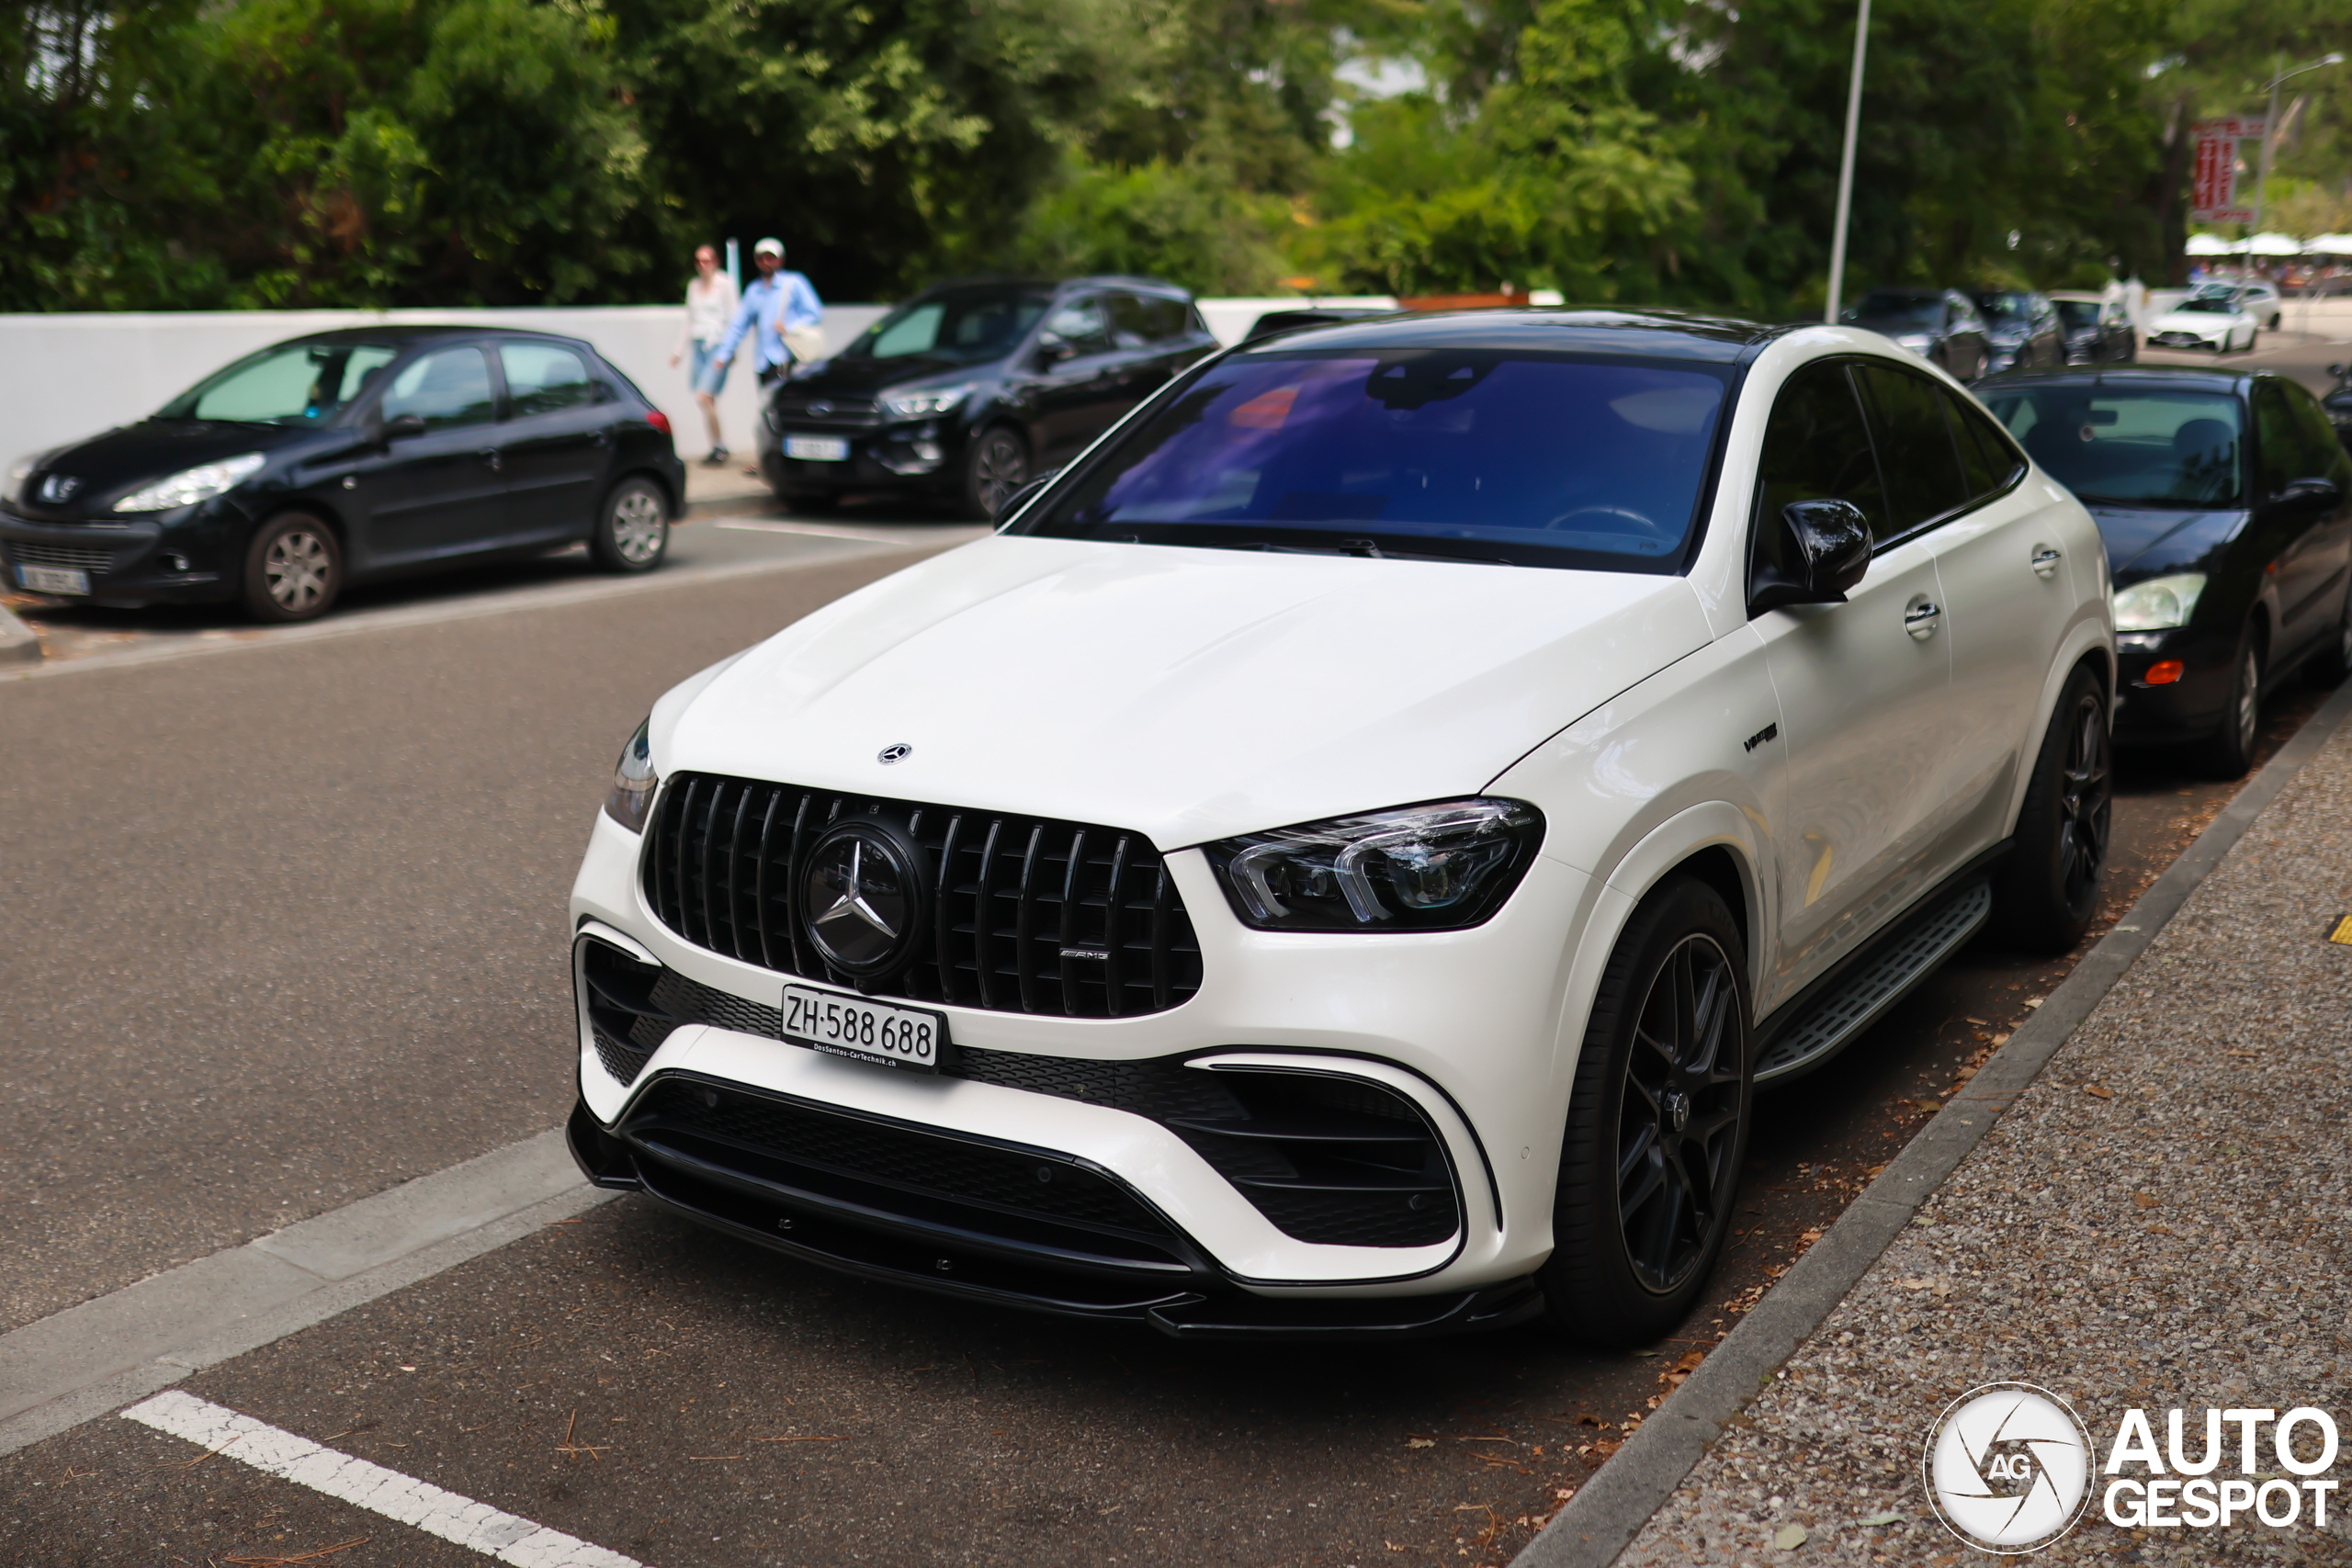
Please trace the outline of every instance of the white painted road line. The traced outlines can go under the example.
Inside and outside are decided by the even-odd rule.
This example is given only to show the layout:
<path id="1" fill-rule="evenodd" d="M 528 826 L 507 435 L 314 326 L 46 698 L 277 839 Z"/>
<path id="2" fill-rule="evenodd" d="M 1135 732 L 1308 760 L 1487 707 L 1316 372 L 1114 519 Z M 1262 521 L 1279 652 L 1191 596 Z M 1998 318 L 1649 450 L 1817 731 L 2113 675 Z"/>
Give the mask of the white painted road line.
<path id="1" fill-rule="evenodd" d="M 159 1390 L 198 1370 L 250 1351 L 585 1211 L 615 1196 L 587 1186 L 571 1162 L 560 1129 L 550 1131 L 190 1262 L 0 1335 L 0 1456 Z"/>
<path id="2" fill-rule="evenodd" d="M 173 1389 L 122 1412 L 124 1417 L 198 1445 L 207 1450 L 519 1568 L 645 1568 L 637 1561 L 289 1433 Z"/>

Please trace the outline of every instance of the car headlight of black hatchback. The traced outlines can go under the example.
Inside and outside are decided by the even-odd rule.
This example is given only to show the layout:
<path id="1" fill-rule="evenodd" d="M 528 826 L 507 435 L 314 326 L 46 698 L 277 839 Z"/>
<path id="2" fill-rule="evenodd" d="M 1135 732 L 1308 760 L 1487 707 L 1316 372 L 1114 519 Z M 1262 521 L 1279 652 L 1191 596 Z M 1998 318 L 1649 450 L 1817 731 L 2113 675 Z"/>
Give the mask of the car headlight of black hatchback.
<path id="1" fill-rule="evenodd" d="M 1481 797 L 1428 804 L 1286 828 L 1214 842 L 1204 848 L 1238 918 L 1258 930 L 1306 931 L 1386 931 L 1451 930 L 1476 925 L 1490 917 L 1521 879 L 1543 837 L 1543 817 L 1532 805 L 1514 800 Z"/>

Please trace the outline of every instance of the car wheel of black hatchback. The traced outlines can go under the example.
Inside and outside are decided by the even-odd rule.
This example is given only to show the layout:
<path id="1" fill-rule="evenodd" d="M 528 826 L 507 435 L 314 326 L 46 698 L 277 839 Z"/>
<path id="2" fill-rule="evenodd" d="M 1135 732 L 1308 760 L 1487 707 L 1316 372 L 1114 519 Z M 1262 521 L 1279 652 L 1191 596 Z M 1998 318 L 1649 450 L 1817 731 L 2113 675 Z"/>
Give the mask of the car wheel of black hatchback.
<path id="1" fill-rule="evenodd" d="M 591 539 L 591 552 L 597 563 L 607 570 L 632 573 L 647 571 L 659 565 L 666 553 L 669 531 L 666 497 L 656 484 L 641 476 L 623 479 L 608 495 Z"/>
<path id="2" fill-rule="evenodd" d="M 1566 1126 L 1553 1219 L 1555 1249 L 1539 1274 L 1552 1324 L 1581 1340 L 1625 1346 L 1656 1340 L 1682 1322 L 1704 1288 L 1727 1236 L 1748 1127 L 1752 1088 L 1749 1004 L 1736 926 L 1718 893 L 1696 880 L 1676 877 L 1652 892 L 1626 925 L 1598 988 L 1580 1055 Z"/>
<path id="3" fill-rule="evenodd" d="M 2033 951 L 2064 952 L 2079 940 L 2095 914 L 2112 830 L 2112 757 L 2107 699 L 2102 682 L 2093 670 L 2076 669 L 2062 691 L 2033 766 L 2008 859 L 1996 884 L 1996 928 L 2012 944 Z"/>
<path id="4" fill-rule="evenodd" d="M 300 622 L 322 615 L 332 606 L 342 586 L 343 571 L 339 545 L 332 530 L 320 518 L 305 513 L 288 513 L 267 522 L 255 535 L 247 553 L 243 587 L 243 607 L 257 620 L 277 623 Z"/>
<path id="5" fill-rule="evenodd" d="M 2252 624 L 2242 632 L 2234 655 L 2231 681 L 2224 698 L 2220 727 L 2204 750 L 2211 774 L 2222 780 L 2240 778 L 2252 767 L 2259 728 L 2259 712 L 2262 691 L 2262 648 Z"/>
<path id="6" fill-rule="evenodd" d="M 1000 513 L 1006 501 L 1027 482 L 1029 465 L 1028 449 L 1019 433 L 1001 424 L 982 432 L 972 444 L 966 461 L 965 502 L 969 510 L 991 521 Z"/>

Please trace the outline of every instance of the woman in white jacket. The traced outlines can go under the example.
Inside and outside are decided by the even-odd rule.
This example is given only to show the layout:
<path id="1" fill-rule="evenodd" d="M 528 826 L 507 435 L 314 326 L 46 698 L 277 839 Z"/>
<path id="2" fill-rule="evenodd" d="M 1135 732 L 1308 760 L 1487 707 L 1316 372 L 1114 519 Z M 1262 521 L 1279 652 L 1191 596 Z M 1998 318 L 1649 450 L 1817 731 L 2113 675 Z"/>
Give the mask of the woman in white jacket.
<path id="1" fill-rule="evenodd" d="M 741 303 L 734 279 L 719 270 L 716 249 L 707 244 L 697 248 L 694 257 L 697 276 L 687 285 L 685 296 L 686 317 L 682 337 L 669 362 L 674 367 L 691 353 L 690 386 L 707 423 L 710 448 L 702 461 L 707 466 L 724 466 L 729 456 L 721 433 L 717 400 L 727 377 L 728 364 L 713 356 Z"/>

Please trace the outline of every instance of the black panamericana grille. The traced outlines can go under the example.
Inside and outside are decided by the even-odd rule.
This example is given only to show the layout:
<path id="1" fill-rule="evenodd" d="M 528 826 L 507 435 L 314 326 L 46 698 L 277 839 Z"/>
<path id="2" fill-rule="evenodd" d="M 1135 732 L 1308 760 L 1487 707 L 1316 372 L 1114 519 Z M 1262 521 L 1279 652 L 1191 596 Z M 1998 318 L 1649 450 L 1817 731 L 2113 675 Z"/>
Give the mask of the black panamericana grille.
<path id="1" fill-rule="evenodd" d="M 1197 992 L 1202 959 L 1191 923 L 1161 856 L 1143 835 L 1110 828 L 809 790 L 753 780 L 684 773 L 669 781 L 646 837 L 640 872 L 647 900 L 662 923 L 690 943 L 775 971 L 846 987 L 808 942 L 796 905 L 803 857 L 828 823 L 865 813 L 899 826 L 922 850 L 934 918 L 904 968 L 865 987 L 912 999 L 1014 1012 L 1081 1017 L 1133 1016 L 1173 1008 Z"/>
<path id="2" fill-rule="evenodd" d="M 84 570 L 95 572 L 104 572 L 111 567 L 115 552 L 105 548 L 78 547 L 13 540 L 6 545 L 7 551 L 20 564 L 53 568 Z"/>

